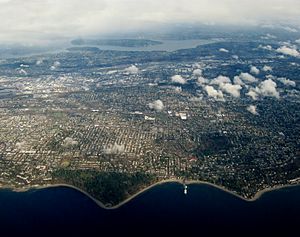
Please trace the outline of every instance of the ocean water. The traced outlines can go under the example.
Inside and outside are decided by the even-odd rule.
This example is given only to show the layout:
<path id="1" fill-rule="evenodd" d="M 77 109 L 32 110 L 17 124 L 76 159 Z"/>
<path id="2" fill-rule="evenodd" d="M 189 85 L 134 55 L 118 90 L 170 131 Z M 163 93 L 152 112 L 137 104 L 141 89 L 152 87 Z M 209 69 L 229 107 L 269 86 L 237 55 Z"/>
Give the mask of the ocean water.
<path id="1" fill-rule="evenodd" d="M 155 187 L 143 193 L 119 208 L 112 210 L 107 210 L 100 207 L 92 200 L 82 193 L 74 189 L 65 187 L 58 187 L 22 192 L 16 192 L 5 190 L 0 190 L 0 236 L 24 235 L 39 236 L 55 236 L 63 234 L 70 236 L 168 236 L 209 236 L 213 234 L 218 234 L 236 236 L 255 236 L 263 234 L 271 235 L 280 233 L 284 236 L 295 236 L 299 233 L 300 213 L 300 186 L 291 187 L 265 193 L 262 197 L 252 202 L 248 202 L 220 189 L 204 184 L 194 184 L 188 186 L 188 194 L 184 195 L 182 185 L 177 183 L 167 183 Z"/>

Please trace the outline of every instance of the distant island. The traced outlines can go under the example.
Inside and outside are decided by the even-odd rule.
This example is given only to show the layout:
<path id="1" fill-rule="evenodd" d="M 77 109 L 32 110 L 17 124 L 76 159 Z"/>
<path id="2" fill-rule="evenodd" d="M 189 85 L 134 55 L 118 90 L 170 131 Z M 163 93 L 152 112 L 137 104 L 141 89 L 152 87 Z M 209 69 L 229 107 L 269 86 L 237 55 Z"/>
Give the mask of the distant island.
<path id="1" fill-rule="evenodd" d="M 78 47 L 71 47 L 66 49 L 69 51 L 73 51 L 77 52 L 75 51 L 90 52 L 95 52 L 100 51 L 100 49 L 96 47 L 86 46 L 80 46 Z"/>
<path id="2" fill-rule="evenodd" d="M 71 45 L 80 46 L 92 45 L 99 46 L 109 46 L 128 47 L 144 47 L 149 46 L 162 44 L 162 42 L 158 41 L 143 39 L 75 39 L 71 41 Z"/>

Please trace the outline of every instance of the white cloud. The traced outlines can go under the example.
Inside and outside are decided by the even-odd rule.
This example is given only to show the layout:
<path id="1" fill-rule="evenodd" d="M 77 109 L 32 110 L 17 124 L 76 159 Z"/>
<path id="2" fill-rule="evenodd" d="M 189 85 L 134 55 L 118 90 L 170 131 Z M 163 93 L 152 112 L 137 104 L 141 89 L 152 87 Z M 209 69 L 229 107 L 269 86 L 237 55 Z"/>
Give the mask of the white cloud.
<path id="1" fill-rule="evenodd" d="M 229 53 L 229 50 L 228 50 L 224 48 L 220 48 L 219 50 L 220 52 Z"/>
<path id="2" fill-rule="evenodd" d="M 270 74 L 265 76 L 267 77 L 265 78 L 275 80 L 276 78 L 276 77 Z"/>
<path id="3" fill-rule="evenodd" d="M 273 70 L 272 67 L 265 65 L 262 70 L 265 72 L 271 72 Z"/>
<path id="4" fill-rule="evenodd" d="M 264 96 L 266 96 L 278 98 L 280 97 L 279 94 L 279 93 L 276 88 L 277 86 L 277 85 L 273 80 L 269 79 L 260 83 L 260 85 L 258 86 L 260 94 Z"/>
<path id="5" fill-rule="evenodd" d="M 55 61 L 53 64 L 53 66 L 58 67 L 62 64 L 58 61 Z"/>
<path id="6" fill-rule="evenodd" d="M 231 83 L 231 81 L 229 77 L 223 76 L 221 75 L 211 81 L 210 84 L 215 85 L 219 85 L 223 83 Z"/>
<path id="7" fill-rule="evenodd" d="M 215 95 L 216 95 L 221 98 L 223 98 L 223 94 L 219 93 L 223 91 L 231 95 L 232 96 L 237 98 L 240 97 L 240 90 L 242 89 L 241 85 L 237 84 L 233 85 L 231 82 L 230 78 L 225 76 L 220 75 L 219 77 L 213 79 L 210 83 L 212 85 L 218 85 L 219 87 L 222 91 L 218 91 L 216 90 L 212 87 L 207 87 L 206 90 L 208 94 L 212 97 Z M 202 79 L 201 81 L 204 82 L 206 81 Z"/>
<path id="8" fill-rule="evenodd" d="M 214 98 L 214 99 L 223 101 L 224 99 L 224 97 L 222 91 L 214 89 L 214 87 L 210 86 L 205 86 L 204 90 L 205 90 L 208 96 Z"/>
<path id="9" fill-rule="evenodd" d="M 250 71 L 250 73 L 257 75 L 261 72 L 260 71 L 257 67 L 253 66 L 251 66 Z"/>
<path id="10" fill-rule="evenodd" d="M 294 45 L 292 45 L 290 40 L 281 42 L 280 43 L 285 46 L 291 47 Z"/>
<path id="11" fill-rule="evenodd" d="M 297 49 L 286 46 L 283 46 L 281 47 L 276 50 L 276 52 L 291 56 L 296 57 L 300 57 L 300 53 L 297 50 Z"/>
<path id="12" fill-rule="evenodd" d="M 258 115 L 257 108 L 257 106 L 251 105 L 247 107 L 247 110 L 254 115 Z"/>
<path id="13" fill-rule="evenodd" d="M 248 73 L 241 73 L 239 76 L 240 79 L 245 82 L 253 83 L 258 81 L 257 79 L 250 74 Z"/>
<path id="14" fill-rule="evenodd" d="M 154 110 L 158 112 L 160 112 L 164 110 L 164 105 L 162 101 L 161 100 L 157 100 L 153 102 L 148 104 L 149 108 Z"/>
<path id="15" fill-rule="evenodd" d="M 271 51 L 273 49 L 271 45 L 265 45 L 267 46 L 259 45 L 259 47 L 257 48 Z"/>
<path id="16" fill-rule="evenodd" d="M 242 86 L 246 84 L 241 80 L 239 76 L 235 76 L 233 80 L 233 83 L 237 85 L 241 85 Z"/>
<path id="17" fill-rule="evenodd" d="M 189 0 L 188 4 L 183 0 L 166 0 L 162 1 L 158 0 L 88 0 L 84 1 L 78 0 L 1 0 L 0 15 L 0 31 L 1 33 L 0 40 L 11 40 L 18 39 L 21 41 L 30 38 L 67 37 L 71 37 L 89 34 L 97 34 L 110 33 L 136 29 L 142 29 L 153 26 L 153 24 L 179 23 L 208 22 L 226 24 L 255 24 L 263 22 L 269 22 L 276 23 L 282 21 L 288 21 L 294 23 L 299 23 L 300 4 L 299 0 L 264 0 L 263 4 L 258 0 L 247 0 L 243 1 L 235 0 Z"/>
<path id="18" fill-rule="evenodd" d="M 278 99 L 280 98 L 279 93 L 276 88 L 277 88 L 277 84 L 271 78 L 260 83 L 253 91 L 262 96 L 270 97 L 274 97 Z"/>
<path id="19" fill-rule="evenodd" d="M 199 77 L 197 80 L 197 82 L 199 85 L 208 84 L 209 82 L 209 80 L 203 77 Z"/>
<path id="20" fill-rule="evenodd" d="M 293 81 L 286 78 L 278 78 L 278 82 L 279 81 L 283 84 L 287 86 L 295 87 L 296 86 L 296 82 Z"/>
<path id="21" fill-rule="evenodd" d="M 139 70 L 135 65 L 131 65 L 130 67 L 124 69 L 124 71 L 130 74 L 136 74 L 140 71 Z"/>
<path id="22" fill-rule="evenodd" d="M 259 94 L 255 92 L 253 88 L 251 88 L 248 93 L 245 94 L 250 97 L 254 100 L 257 100 L 259 96 Z"/>
<path id="23" fill-rule="evenodd" d="M 270 39 L 274 39 L 278 38 L 274 35 L 267 33 L 269 34 L 265 34 L 267 35 L 261 37 L 261 39 L 266 39 L 266 40 Z"/>
<path id="24" fill-rule="evenodd" d="M 56 70 L 59 66 L 60 68 L 61 63 L 59 61 L 55 61 L 51 67 L 49 68 L 52 70 Z"/>
<path id="25" fill-rule="evenodd" d="M 296 43 L 299 44 L 300 44 L 300 39 L 295 40 Z"/>
<path id="26" fill-rule="evenodd" d="M 202 70 L 200 69 L 196 69 L 193 71 L 193 75 L 196 76 L 202 76 Z"/>
<path id="27" fill-rule="evenodd" d="M 42 64 L 43 64 L 43 60 L 37 60 L 36 62 L 36 66 L 37 64 L 38 66 Z"/>
<path id="28" fill-rule="evenodd" d="M 180 84 L 186 84 L 186 80 L 180 75 L 175 75 L 171 77 L 172 82 Z"/>
<path id="29" fill-rule="evenodd" d="M 103 151 L 106 154 L 110 154 L 114 155 L 121 154 L 125 152 L 125 146 L 122 144 L 120 145 L 116 143 L 114 145 L 110 145 L 104 148 Z"/>
<path id="30" fill-rule="evenodd" d="M 28 75 L 27 71 L 24 69 L 19 69 L 18 72 L 19 74 L 24 76 Z"/>
<path id="31" fill-rule="evenodd" d="M 222 83 L 224 84 L 220 84 L 220 89 L 225 92 L 236 98 L 239 98 L 240 96 L 240 90 L 242 89 L 241 85 L 233 85 L 230 83 Z"/>
<path id="32" fill-rule="evenodd" d="M 283 26 L 282 28 L 287 31 L 289 32 L 296 33 L 298 32 L 298 30 L 294 28 L 292 28 L 288 26 Z"/>

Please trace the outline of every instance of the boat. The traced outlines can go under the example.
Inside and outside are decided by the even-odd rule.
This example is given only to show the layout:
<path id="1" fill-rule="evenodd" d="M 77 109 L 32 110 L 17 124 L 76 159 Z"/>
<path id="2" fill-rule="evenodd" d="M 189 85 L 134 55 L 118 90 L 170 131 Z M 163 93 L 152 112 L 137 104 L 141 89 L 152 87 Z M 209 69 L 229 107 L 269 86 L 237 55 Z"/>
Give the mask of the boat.
<path id="1" fill-rule="evenodd" d="M 184 193 L 186 196 L 188 192 L 188 188 L 186 184 L 184 184 Z"/>

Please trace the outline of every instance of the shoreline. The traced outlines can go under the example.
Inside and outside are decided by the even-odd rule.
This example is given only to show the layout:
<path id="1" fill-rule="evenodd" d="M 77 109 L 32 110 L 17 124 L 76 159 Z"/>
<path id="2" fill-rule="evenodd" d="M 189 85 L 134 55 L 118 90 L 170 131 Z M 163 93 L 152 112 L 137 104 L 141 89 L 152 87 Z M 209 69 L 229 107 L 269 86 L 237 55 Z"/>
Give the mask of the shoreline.
<path id="1" fill-rule="evenodd" d="M 175 179 L 169 179 L 165 180 L 159 181 L 139 191 L 135 194 L 126 199 L 118 204 L 110 207 L 106 206 L 100 201 L 85 191 L 75 186 L 67 184 L 52 184 L 40 186 L 35 186 L 27 188 L 14 188 L 7 186 L 0 186 L 0 190 L 6 189 L 15 192 L 25 192 L 33 190 L 38 190 L 50 188 L 65 187 L 77 190 L 88 197 L 93 201 L 100 207 L 106 210 L 112 210 L 117 209 L 134 199 L 143 193 L 159 185 L 167 184 L 172 183 L 191 185 L 197 184 L 202 185 L 207 185 L 223 191 L 232 195 L 244 201 L 249 202 L 254 202 L 262 197 L 266 193 L 286 188 L 300 186 L 300 184 L 295 184 L 279 185 L 261 190 L 256 193 L 253 197 L 249 199 L 242 196 L 221 186 L 204 181 L 186 181 Z"/>

